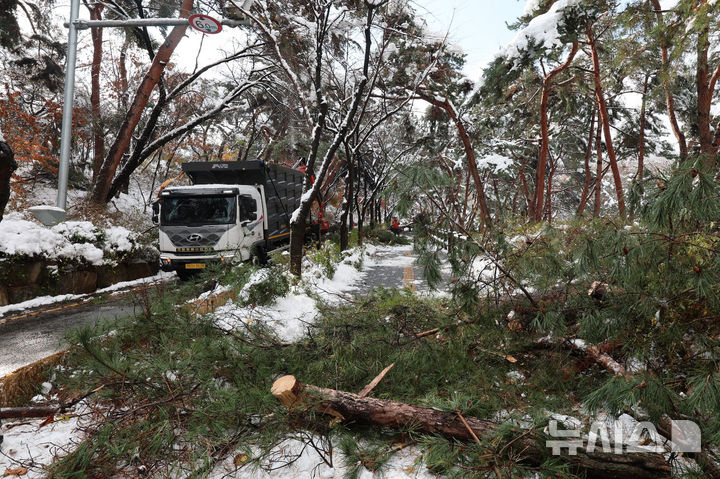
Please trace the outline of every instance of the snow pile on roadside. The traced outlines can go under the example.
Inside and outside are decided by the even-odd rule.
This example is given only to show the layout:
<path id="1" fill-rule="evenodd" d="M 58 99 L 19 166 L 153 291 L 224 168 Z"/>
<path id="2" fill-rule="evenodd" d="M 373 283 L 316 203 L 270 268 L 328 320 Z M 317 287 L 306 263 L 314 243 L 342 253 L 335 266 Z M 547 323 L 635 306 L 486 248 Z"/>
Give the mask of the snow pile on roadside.
<path id="1" fill-rule="evenodd" d="M 87 221 L 68 221 L 49 228 L 34 222 L 21 219 L 17 214 L 9 214 L 0 224 L 0 256 L 41 257 L 50 260 L 61 260 L 83 261 L 93 265 L 99 265 L 113 262 L 112 256 L 116 256 L 133 251 L 138 246 L 134 233 L 120 226 L 112 226 L 103 230 Z"/>
<path id="2" fill-rule="evenodd" d="M 105 229 L 105 252 L 116 253 L 114 254 L 129 252 L 137 247 L 137 243 L 135 239 L 135 234 L 123 227 L 119 226 L 112 226 Z"/>
<path id="3" fill-rule="evenodd" d="M 344 253 L 344 258 L 337 264 L 333 275 L 329 279 L 325 274 L 321 266 L 316 263 L 306 262 L 304 277 L 305 288 L 315 293 L 326 303 L 337 304 L 347 298 L 346 293 L 357 289 L 357 285 L 367 272 L 368 268 L 376 265 L 375 260 L 381 247 L 372 244 L 368 244 L 361 247 L 356 247 Z"/>
<path id="4" fill-rule="evenodd" d="M 243 306 L 234 302 L 229 302 L 214 312 L 215 321 L 220 328 L 228 330 L 238 329 L 254 322 L 262 322 L 274 330 L 282 341 L 296 341 L 301 338 L 318 313 L 315 297 L 327 303 L 337 304 L 348 298 L 348 294 L 355 290 L 369 268 L 377 265 L 379 252 L 394 249 L 406 249 L 408 246 L 396 247 L 380 247 L 373 245 L 367 245 L 362 248 L 355 248 L 346 253 L 343 260 L 336 266 L 334 274 L 330 279 L 325 274 L 322 265 L 308 262 L 304 264 L 303 282 L 291 287 L 288 294 L 278 299 L 272 304 L 264 306 Z M 270 270 L 261 270 L 253 275 L 243 291 L 247 290 L 250 284 L 256 284 L 266 278 Z M 403 263 L 411 264 L 413 258 L 408 256 L 400 256 Z M 241 292 L 239 296 L 239 301 L 247 301 L 247 295 Z"/>
<path id="5" fill-rule="evenodd" d="M 392 456 L 381 470 L 374 473 L 362 467 L 358 464 L 347 464 L 347 459 L 338 449 L 333 450 L 330 458 L 324 458 L 332 463 L 333 467 L 328 466 L 320 455 L 315 449 L 304 442 L 296 439 L 288 439 L 274 448 L 268 456 L 270 458 L 262 463 L 262 468 L 247 465 L 238 469 L 235 465 L 232 455 L 221 463 L 209 474 L 208 479 L 290 479 L 310 477 L 318 479 L 339 479 L 348 477 L 351 469 L 359 466 L 361 471 L 356 477 L 360 479 L 369 479 L 380 477 L 387 479 L 429 479 L 437 477 L 429 472 L 425 466 L 417 463 L 420 453 L 415 447 L 405 448 L 397 452 Z"/>

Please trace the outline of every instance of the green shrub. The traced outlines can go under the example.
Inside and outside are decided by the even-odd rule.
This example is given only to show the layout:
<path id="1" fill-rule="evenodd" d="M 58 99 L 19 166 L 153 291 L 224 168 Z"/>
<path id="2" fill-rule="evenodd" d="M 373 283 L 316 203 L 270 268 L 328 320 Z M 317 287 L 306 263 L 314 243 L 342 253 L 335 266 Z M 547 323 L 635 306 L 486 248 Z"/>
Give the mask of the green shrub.
<path id="1" fill-rule="evenodd" d="M 333 278 L 339 262 L 344 258 L 340 250 L 339 245 L 331 242 L 325 242 L 319 249 L 307 252 L 307 257 L 311 262 L 320 266 L 324 275 L 329 279 Z"/>
<path id="2" fill-rule="evenodd" d="M 408 238 L 402 235 L 395 235 L 392 231 L 380 227 L 365 231 L 365 236 L 371 241 L 387 245 L 408 245 L 412 242 Z"/>
<path id="3" fill-rule="evenodd" d="M 257 270 L 249 277 L 247 282 L 241 291 L 239 297 L 245 304 L 260 305 L 265 305 L 272 304 L 277 298 L 285 296 L 289 292 L 290 284 L 288 277 L 285 273 L 285 269 L 279 266 L 274 266 Z"/>

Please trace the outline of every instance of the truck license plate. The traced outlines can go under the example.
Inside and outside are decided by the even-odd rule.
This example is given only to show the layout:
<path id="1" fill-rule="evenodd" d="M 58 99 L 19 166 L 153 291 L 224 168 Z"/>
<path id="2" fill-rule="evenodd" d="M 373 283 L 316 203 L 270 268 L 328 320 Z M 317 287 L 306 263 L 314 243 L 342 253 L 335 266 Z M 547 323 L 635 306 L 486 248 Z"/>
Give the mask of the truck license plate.
<path id="1" fill-rule="evenodd" d="M 186 264 L 185 267 L 187 269 L 203 269 L 207 266 L 203 263 L 188 263 L 190 264 Z"/>

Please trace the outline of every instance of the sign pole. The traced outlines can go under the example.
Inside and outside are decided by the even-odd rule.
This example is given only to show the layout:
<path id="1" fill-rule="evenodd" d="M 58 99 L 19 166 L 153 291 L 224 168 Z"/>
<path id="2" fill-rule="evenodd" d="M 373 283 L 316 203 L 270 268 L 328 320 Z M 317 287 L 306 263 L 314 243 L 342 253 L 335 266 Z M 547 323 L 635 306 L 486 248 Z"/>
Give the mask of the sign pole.
<path id="1" fill-rule="evenodd" d="M 77 28 L 75 24 L 79 14 L 80 0 L 71 0 L 71 5 L 67 54 L 63 111 L 61 135 L 61 147 L 59 168 L 58 175 L 58 184 L 57 207 L 63 210 L 67 209 L 66 208 L 68 180 L 72 133 L 72 122 L 74 101 L 75 79 L 75 73 L 77 50 Z"/>

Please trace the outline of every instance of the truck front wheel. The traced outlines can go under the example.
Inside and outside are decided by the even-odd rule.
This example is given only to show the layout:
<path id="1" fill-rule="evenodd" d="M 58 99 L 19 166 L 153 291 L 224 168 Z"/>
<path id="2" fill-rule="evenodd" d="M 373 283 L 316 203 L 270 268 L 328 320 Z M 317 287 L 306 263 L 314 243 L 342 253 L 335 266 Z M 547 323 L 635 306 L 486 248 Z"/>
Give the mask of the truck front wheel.
<path id="1" fill-rule="evenodd" d="M 261 266 L 266 266 L 268 263 L 268 256 L 265 247 L 260 244 L 256 244 L 253 249 L 253 262 Z"/>

